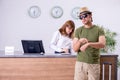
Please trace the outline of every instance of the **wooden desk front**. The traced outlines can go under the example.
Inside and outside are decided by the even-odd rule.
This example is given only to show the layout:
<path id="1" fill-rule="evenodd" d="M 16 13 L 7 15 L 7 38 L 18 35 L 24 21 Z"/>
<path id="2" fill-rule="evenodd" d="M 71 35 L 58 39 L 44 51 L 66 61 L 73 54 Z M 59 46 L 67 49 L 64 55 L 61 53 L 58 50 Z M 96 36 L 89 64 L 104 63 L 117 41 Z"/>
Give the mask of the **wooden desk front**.
<path id="1" fill-rule="evenodd" d="M 44 57 L 39 56 L 35 57 L 37 56 L 26 56 L 22 55 L 24 56 L 15 56 L 17 57 L 11 56 L 6 56 L 8 57 L 4 56 L 0 57 L 0 80 L 74 80 L 74 69 L 76 58 L 76 56 L 69 55 L 57 56 L 53 55 L 55 56 L 42 56 Z M 112 75 L 112 80 L 117 80 L 117 68 L 116 70 L 117 66 L 116 61 L 117 55 L 115 58 L 115 55 L 110 56 L 108 60 L 107 58 L 109 57 L 105 55 L 102 55 L 101 58 L 101 65 L 103 61 L 112 61 L 112 65 L 114 69 L 112 69 L 112 72 L 114 72 Z M 106 78 L 105 80 L 107 80 Z M 111 58 L 113 59 L 110 59 Z M 101 75 L 102 77 L 102 74 Z"/>

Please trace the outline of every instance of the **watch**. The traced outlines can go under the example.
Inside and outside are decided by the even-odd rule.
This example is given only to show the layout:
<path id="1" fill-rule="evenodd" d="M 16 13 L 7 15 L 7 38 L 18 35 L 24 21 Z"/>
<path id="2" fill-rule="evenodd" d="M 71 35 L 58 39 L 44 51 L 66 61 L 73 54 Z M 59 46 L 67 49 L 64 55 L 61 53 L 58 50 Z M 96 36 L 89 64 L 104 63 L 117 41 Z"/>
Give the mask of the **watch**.
<path id="1" fill-rule="evenodd" d="M 38 18 L 40 16 L 41 12 L 40 8 L 37 6 L 31 6 L 28 11 L 29 16 L 33 18 Z"/>
<path id="2" fill-rule="evenodd" d="M 63 14 L 63 10 L 60 6 L 56 6 L 52 8 L 51 11 L 51 16 L 54 18 L 60 18 Z"/>
<path id="3" fill-rule="evenodd" d="M 74 9 L 73 7 L 71 14 L 72 18 L 77 19 L 79 19 L 80 9 L 80 7 L 75 7 Z"/>

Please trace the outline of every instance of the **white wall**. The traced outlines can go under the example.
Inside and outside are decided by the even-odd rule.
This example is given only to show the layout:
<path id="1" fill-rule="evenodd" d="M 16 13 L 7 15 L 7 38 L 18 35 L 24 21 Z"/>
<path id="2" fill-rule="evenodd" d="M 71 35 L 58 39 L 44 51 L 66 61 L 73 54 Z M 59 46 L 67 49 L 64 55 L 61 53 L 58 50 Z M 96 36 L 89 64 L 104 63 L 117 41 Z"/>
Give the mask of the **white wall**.
<path id="1" fill-rule="evenodd" d="M 49 44 L 54 31 L 56 31 L 66 20 L 70 19 L 74 21 L 77 28 L 78 27 L 83 24 L 81 24 L 80 20 L 76 20 L 71 17 L 71 10 L 75 7 L 79 6 L 80 7 L 86 6 L 90 8 L 90 9 L 93 13 L 93 19 L 95 24 L 98 24 L 110 29 L 118 33 L 118 36 L 116 37 L 118 44 L 117 42 L 116 51 L 113 53 L 119 54 L 120 50 L 119 45 L 120 47 L 120 41 L 119 36 L 120 38 L 120 31 L 119 33 L 120 27 L 120 21 L 119 23 L 120 15 L 120 0 L 67 0 L 69 1 L 61 0 L 0 0 L 0 50 L 4 50 L 4 47 L 7 46 L 15 46 L 15 50 L 18 51 L 22 51 L 21 40 L 24 39 L 31 39 L 36 40 L 42 39 L 47 53 L 50 53 L 51 49 L 49 48 Z M 51 8 L 56 5 L 58 5 L 62 7 L 64 11 L 64 13 L 62 17 L 58 19 L 55 19 L 51 17 L 50 12 Z M 28 16 L 28 10 L 31 6 L 35 6 L 33 5 L 38 5 L 41 9 L 41 16 L 38 18 L 34 19 Z"/>

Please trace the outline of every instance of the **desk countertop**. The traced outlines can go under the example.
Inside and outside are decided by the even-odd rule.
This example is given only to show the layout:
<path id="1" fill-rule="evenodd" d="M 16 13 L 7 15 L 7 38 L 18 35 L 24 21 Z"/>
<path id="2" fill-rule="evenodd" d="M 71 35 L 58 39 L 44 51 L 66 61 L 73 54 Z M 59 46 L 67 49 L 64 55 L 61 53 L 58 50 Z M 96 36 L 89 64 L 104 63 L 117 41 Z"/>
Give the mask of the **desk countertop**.
<path id="1" fill-rule="evenodd" d="M 76 54 L 56 54 L 50 53 L 52 54 L 48 53 L 50 54 L 46 53 L 43 55 L 33 53 L 29 54 L 19 53 L 19 52 L 12 55 L 7 55 L 3 52 L 0 52 L 0 58 L 72 58 L 76 57 Z M 105 56 L 113 56 L 117 57 L 119 55 L 113 54 L 101 54 L 100 56 L 104 57 Z"/>
<path id="2" fill-rule="evenodd" d="M 70 54 L 54 54 L 53 53 L 51 54 L 44 53 L 46 54 L 42 55 L 38 53 L 37 54 L 35 53 L 29 53 L 31 54 L 25 53 L 27 54 L 20 53 L 16 54 L 18 53 L 14 54 L 10 54 L 12 55 L 8 54 L 7 55 L 4 53 L 0 53 L 0 58 L 67 58 L 76 57 L 76 55 Z"/>

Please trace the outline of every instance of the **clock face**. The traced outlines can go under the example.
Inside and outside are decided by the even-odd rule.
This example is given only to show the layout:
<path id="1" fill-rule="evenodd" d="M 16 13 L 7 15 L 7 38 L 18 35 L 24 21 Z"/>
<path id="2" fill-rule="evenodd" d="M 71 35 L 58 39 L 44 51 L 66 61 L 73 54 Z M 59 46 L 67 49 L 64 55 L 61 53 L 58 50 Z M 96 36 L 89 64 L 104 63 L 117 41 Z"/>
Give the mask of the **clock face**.
<path id="1" fill-rule="evenodd" d="M 59 18 L 63 15 L 63 11 L 61 7 L 57 6 L 53 7 L 51 10 L 51 14 L 53 18 Z"/>
<path id="2" fill-rule="evenodd" d="M 36 18 L 40 16 L 41 12 L 40 8 L 37 6 L 34 6 L 30 7 L 28 12 L 29 14 L 32 18 Z"/>
<path id="3" fill-rule="evenodd" d="M 80 9 L 80 7 L 76 7 L 72 9 L 71 16 L 75 19 L 79 19 Z"/>

